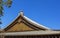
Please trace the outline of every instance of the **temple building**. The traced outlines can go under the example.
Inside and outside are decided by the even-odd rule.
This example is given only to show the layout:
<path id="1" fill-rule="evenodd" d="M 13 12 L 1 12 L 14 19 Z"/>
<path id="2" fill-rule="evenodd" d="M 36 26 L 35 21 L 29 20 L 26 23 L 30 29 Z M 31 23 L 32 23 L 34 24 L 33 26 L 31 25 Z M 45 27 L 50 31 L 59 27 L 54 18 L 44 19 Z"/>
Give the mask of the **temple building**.
<path id="1" fill-rule="evenodd" d="M 17 17 L 5 28 L 0 30 L 0 38 L 60 38 L 60 31 L 54 30 L 51 29 L 40 24 L 36 22 L 25 16 L 24 15 L 22 11 L 21 11 Z"/>

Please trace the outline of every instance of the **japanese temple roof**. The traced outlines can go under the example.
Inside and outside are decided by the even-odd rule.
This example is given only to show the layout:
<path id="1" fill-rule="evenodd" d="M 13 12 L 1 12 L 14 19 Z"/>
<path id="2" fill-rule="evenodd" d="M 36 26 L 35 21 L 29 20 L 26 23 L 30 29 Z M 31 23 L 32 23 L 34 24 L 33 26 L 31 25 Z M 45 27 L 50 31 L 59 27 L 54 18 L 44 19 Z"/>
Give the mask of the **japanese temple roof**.
<path id="1" fill-rule="evenodd" d="M 32 20 L 25 16 L 24 16 L 23 12 L 20 12 L 18 16 L 5 28 L 2 30 L 0 30 L 1 33 L 0 34 L 1 35 L 13 36 L 14 34 L 14 36 L 17 35 L 51 35 L 56 34 L 60 34 L 60 30 L 56 31 L 58 30 L 53 30 L 40 24 Z M 5 31 L 7 29 L 8 31 L 10 27 L 11 29 L 12 24 L 16 22 L 20 16 L 21 17 L 22 17 L 24 21 L 25 19 L 26 23 L 31 24 L 30 26 L 34 25 L 33 26 L 32 28 L 34 28 L 38 29 L 39 30 L 35 30 L 23 31 L 9 31 L 11 32 Z M 21 22 L 19 21 L 18 21 L 19 23 Z M 38 28 L 36 28 L 36 27 L 37 27 Z M 20 30 L 20 29 L 19 28 L 19 30 Z M 42 30 L 41 31 L 41 29 L 42 29 Z"/>
<path id="2" fill-rule="evenodd" d="M 25 20 L 31 24 L 32 24 L 37 27 L 40 28 L 46 29 L 47 30 L 51 30 L 51 29 L 40 24 L 32 20 L 25 16 L 24 15 L 22 11 L 21 11 L 15 19 L 5 28 L 3 29 L 8 29 L 11 24 L 16 20 L 18 20 L 16 19 L 20 17 L 20 16 Z"/>

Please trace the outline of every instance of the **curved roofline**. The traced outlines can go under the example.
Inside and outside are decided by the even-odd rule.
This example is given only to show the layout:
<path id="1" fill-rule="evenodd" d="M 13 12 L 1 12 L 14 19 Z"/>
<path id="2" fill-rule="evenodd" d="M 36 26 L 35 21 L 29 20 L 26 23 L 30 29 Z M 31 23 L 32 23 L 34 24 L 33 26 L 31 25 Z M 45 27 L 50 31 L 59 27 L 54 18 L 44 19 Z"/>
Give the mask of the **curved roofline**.
<path id="1" fill-rule="evenodd" d="M 51 30 L 51 29 L 45 26 L 43 26 L 43 25 L 36 22 L 32 20 L 25 16 L 22 17 L 30 23 L 40 28 L 45 28 L 43 29 Z"/>
<path id="2" fill-rule="evenodd" d="M 25 16 L 24 15 L 22 10 L 15 19 L 9 24 L 6 28 L 14 22 L 17 18 L 21 16 L 22 17 L 30 23 L 36 26 L 36 27 L 43 28 L 47 30 L 51 30 L 51 29 L 40 24 L 32 20 Z M 4 27 L 4 29 L 5 29 L 5 28 Z"/>

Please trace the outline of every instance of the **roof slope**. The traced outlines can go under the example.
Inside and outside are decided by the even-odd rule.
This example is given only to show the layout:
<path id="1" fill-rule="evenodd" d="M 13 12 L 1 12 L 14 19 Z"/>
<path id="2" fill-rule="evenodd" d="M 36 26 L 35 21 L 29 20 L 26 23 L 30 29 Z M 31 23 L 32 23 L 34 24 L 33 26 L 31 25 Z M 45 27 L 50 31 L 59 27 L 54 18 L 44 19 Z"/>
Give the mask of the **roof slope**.
<path id="1" fill-rule="evenodd" d="M 50 28 L 44 26 L 28 18 L 29 17 L 24 16 L 24 19 L 28 21 L 30 23 L 36 26 L 37 27 L 42 28 L 48 30 L 50 30 Z"/>
<path id="2" fill-rule="evenodd" d="M 37 30 L 42 30 L 40 29 L 45 30 L 51 30 L 51 29 L 40 24 L 34 21 L 23 15 L 23 12 L 20 12 L 18 16 L 7 26 L 4 30 L 8 30 L 9 29 L 13 26 L 15 25 L 12 25 L 16 23 L 18 19 L 22 18 L 22 22 L 23 21 L 27 23 L 30 24 L 30 27 L 33 26 L 31 27 Z M 21 19 L 19 22 L 20 24 Z M 29 25 L 28 24 L 28 26 L 29 26 Z"/>

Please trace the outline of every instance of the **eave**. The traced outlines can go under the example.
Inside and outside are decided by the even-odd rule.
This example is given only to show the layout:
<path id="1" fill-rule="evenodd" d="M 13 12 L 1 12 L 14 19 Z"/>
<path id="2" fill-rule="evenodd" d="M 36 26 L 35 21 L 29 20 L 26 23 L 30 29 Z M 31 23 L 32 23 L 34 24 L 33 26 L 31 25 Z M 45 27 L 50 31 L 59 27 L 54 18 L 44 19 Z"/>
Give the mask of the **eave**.
<path id="1" fill-rule="evenodd" d="M 60 31 L 29 31 L 27 32 L 8 32 L 0 33 L 0 35 L 11 36 L 18 36 L 16 35 L 21 36 L 26 36 L 29 35 L 27 36 L 32 35 L 53 35 L 57 34 L 55 35 L 60 34 Z"/>

